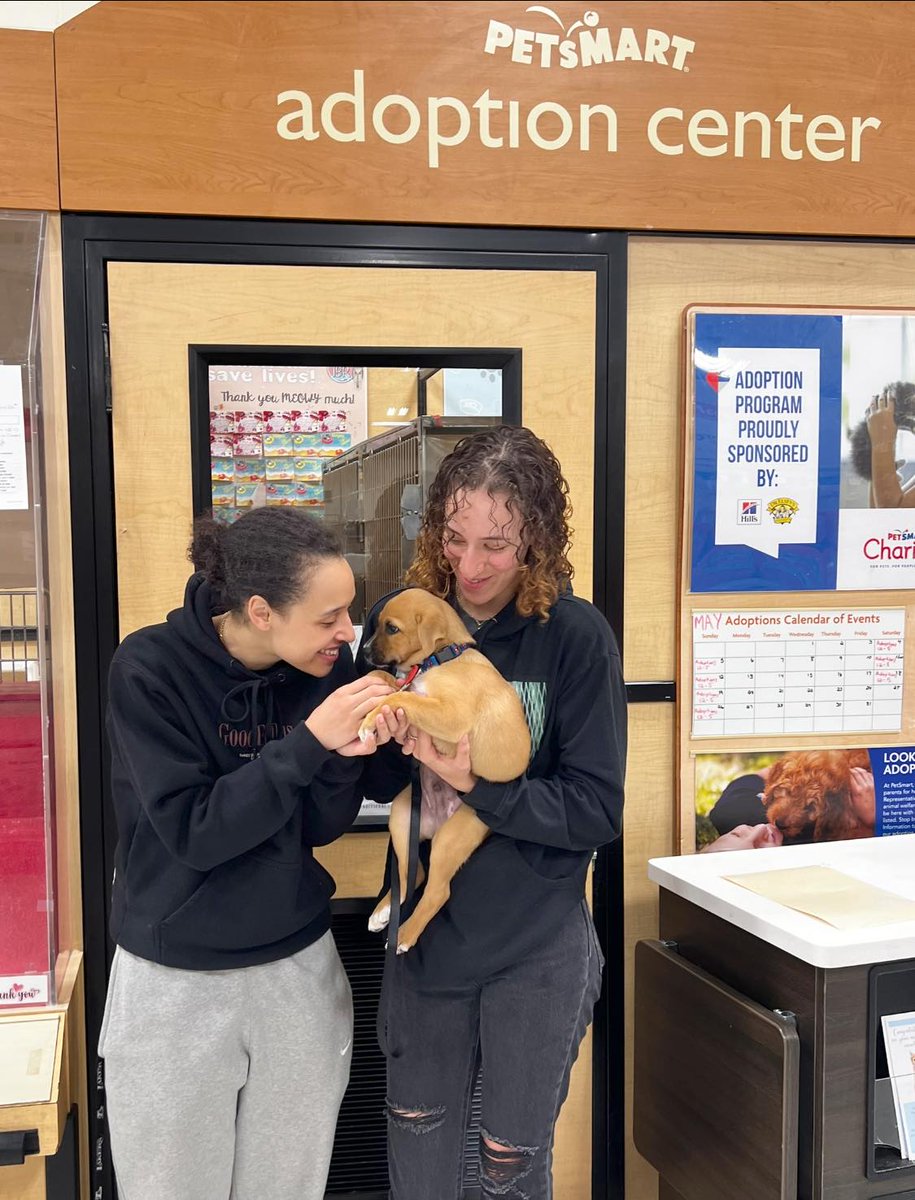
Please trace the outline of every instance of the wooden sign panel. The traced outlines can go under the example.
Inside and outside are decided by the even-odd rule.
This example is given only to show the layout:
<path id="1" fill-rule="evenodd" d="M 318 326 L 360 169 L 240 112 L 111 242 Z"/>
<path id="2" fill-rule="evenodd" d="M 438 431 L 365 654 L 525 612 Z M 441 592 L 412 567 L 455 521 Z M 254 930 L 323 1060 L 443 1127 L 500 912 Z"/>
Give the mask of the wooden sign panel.
<path id="1" fill-rule="evenodd" d="M 105 0 L 56 33 L 62 201 L 68 209 L 379 221 L 416 221 L 905 236 L 915 228 L 915 202 L 909 182 L 915 139 L 908 108 L 913 3 L 605 3 L 590 10 L 577 3 L 371 3 L 207 2 Z"/>
<path id="2" fill-rule="evenodd" d="M 51 33 L 9 29 L 1 29 L 0 34 L 0 60 L 4 64 L 0 76 L 0 208 L 50 210 L 59 208 L 57 161 L 53 39 Z"/>

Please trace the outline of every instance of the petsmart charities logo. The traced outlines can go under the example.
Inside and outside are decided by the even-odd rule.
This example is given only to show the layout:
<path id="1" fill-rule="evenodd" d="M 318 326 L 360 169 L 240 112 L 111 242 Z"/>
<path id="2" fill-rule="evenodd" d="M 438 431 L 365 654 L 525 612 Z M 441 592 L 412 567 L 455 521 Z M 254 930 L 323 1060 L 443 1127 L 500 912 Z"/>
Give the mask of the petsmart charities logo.
<path id="1" fill-rule="evenodd" d="M 552 9 L 537 4 L 526 8 L 526 13 L 543 15 L 559 27 L 560 33 L 529 30 L 491 19 L 486 36 L 484 50 L 486 54 L 510 53 L 511 61 L 546 68 L 556 66 L 567 69 L 624 61 L 640 61 L 667 66 L 679 71 L 688 70 L 686 59 L 695 49 L 695 41 L 650 28 L 640 35 L 631 27 L 622 27 L 616 32 L 600 24 L 601 16 L 594 10 L 587 10 L 581 19 L 573 21 L 568 27 Z"/>
<path id="2" fill-rule="evenodd" d="M 862 549 L 865 558 L 872 562 L 887 562 L 910 561 L 915 560 L 915 531 L 908 529 L 897 529 L 886 532 L 882 537 L 870 537 L 865 540 Z"/>

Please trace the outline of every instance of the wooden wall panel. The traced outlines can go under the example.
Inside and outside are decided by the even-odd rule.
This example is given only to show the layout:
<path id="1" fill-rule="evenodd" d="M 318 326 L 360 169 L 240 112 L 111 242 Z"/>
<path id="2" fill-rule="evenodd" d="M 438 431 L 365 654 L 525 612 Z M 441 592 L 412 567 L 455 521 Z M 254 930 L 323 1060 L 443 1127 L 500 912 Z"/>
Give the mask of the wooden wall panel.
<path id="1" fill-rule="evenodd" d="M 520 345 L 524 348 L 525 422 L 551 444 L 570 482 L 576 533 L 572 556 L 578 592 L 589 595 L 593 553 L 593 438 L 580 436 L 593 425 L 593 334 L 595 287 L 593 274 L 581 272 L 459 271 L 385 268 L 381 278 L 373 268 L 298 267 L 113 263 L 109 266 L 118 557 L 121 634 L 159 619 L 180 601 L 189 568 L 184 555 L 191 527 L 191 496 L 187 345 L 191 344 L 364 345 L 368 329 L 381 345 Z M 566 416 L 573 404 L 579 419 L 574 424 Z M 306 303 L 320 291 L 321 305 Z M 150 561 L 158 563 L 152 579 L 147 568 Z"/>
<path id="2" fill-rule="evenodd" d="M 625 557 L 624 590 L 624 675 L 627 681 L 673 680 L 675 669 L 675 625 L 679 515 L 676 499 L 680 470 L 679 362 L 676 355 L 678 320 L 664 294 L 658 295 L 645 280 L 645 251 L 630 243 L 626 402 Z M 676 290 L 678 277 L 664 280 L 668 291 Z"/>
<path id="3" fill-rule="evenodd" d="M 427 391 L 426 395 L 427 413 L 444 415 L 444 372 L 439 372 L 427 381 Z M 522 411 L 522 421 L 525 415 Z"/>
<path id="4" fill-rule="evenodd" d="M 624 0 L 600 6 L 593 34 L 583 23 L 582 6 L 561 0 L 554 18 L 520 0 L 409 2 L 104 0 L 56 33 L 62 198 L 67 209 L 348 220 L 880 235 L 906 235 L 915 230 L 915 197 L 909 184 L 915 129 L 909 119 L 910 41 L 915 5 L 909 2 L 698 2 Z M 606 37 L 610 60 L 563 68 L 542 37 Z M 344 99 L 330 115 L 335 136 L 322 116 L 325 98 L 357 89 L 356 70 L 365 85 L 364 136 Z M 304 137 L 281 138 L 277 123 L 297 105 L 279 94 L 300 91 L 312 114 L 291 129 Z M 486 47 L 490 19 L 504 31 L 529 30 L 528 47 Z M 416 106 L 410 117 L 399 101 L 382 118 L 374 111 L 383 98 L 401 95 Z M 650 30 L 656 45 L 675 38 L 661 60 L 647 61 Z M 415 133 L 395 145 L 377 131 L 383 121 L 396 138 L 413 120 Z M 440 124 L 441 151 L 431 153 L 433 119 Z M 604 105 L 596 117 L 582 116 L 581 106 Z M 655 137 L 650 126 L 669 110 Z"/>
<path id="5" fill-rule="evenodd" d="M 632 1106 L 633 1084 L 632 1061 L 633 1031 L 634 947 L 639 939 L 657 937 L 658 923 L 657 887 L 648 880 L 646 863 L 650 858 L 665 856 L 674 851 L 671 815 L 675 773 L 674 743 L 675 711 L 672 704 L 639 704 L 630 707 L 629 718 L 630 749 L 627 777 L 624 851 L 624 897 L 626 1053 L 626 1200 L 657 1200 L 657 1174 L 635 1150 L 632 1140 Z"/>
<path id="6" fill-rule="evenodd" d="M 4 65 L 0 74 L 0 208 L 54 210 L 60 208 L 57 167 L 57 138 L 53 35 L 48 32 L 8 29 L 0 29 L 0 61 Z"/>
<path id="7" fill-rule="evenodd" d="M 398 368 L 382 368 L 375 367 L 367 369 L 368 402 L 368 438 L 388 431 L 391 421 L 406 422 L 416 416 L 417 396 L 417 383 L 415 369 L 408 372 Z M 405 415 L 396 415 L 402 407 L 408 409 Z M 394 416 L 388 413 L 392 407 L 395 411 Z"/>
<path id="8" fill-rule="evenodd" d="M 28 1156 L 21 1165 L 5 1166 L 0 1177 L 0 1200 L 46 1200 L 45 1171 L 45 1159 L 37 1156 Z"/>
<path id="9" fill-rule="evenodd" d="M 387 833 L 366 832 L 342 837 L 330 844 L 315 849 L 314 857 L 338 882 L 338 897 L 372 899 L 378 896 L 383 882 L 388 839 Z"/>
<path id="10" fill-rule="evenodd" d="M 593 1027 L 589 1027 L 581 1044 L 570 1077 L 568 1094 L 557 1121 L 553 1152 L 553 1179 L 555 1200 L 584 1200 L 591 1195 L 592 1158 L 592 1137 Z M 586 895 L 589 905 L 592 901 L 593 873 L 589 871 L 586 883 Z"/>
<path id="11" fill-rule="evenodd" d="M 627 679 L 674 679 L 678 669 L 678 544 L 681 513 L 682 313 L 689 304 L 865 305 L 915 308 L 915 246 L 883 245 L 635 237 L 630 243 L 627 375 L 627 480 L 625 612 Z M 639 937 L 657 936 L 655 889 L 646 879 L 646 859 L 678 850 L 676 813 L 675 715 L 673 706 L 630 709 L 631 756 L 627 785 L 626 846 L 626 952 Z M 628 1142 L 628 1200 L 656 1200 L 656 1176 Z M 885 593 L 887 605 L 903 598 L 897 593 Z M 824 596 L 810 593 L 804 602 L 814 604 Z M 627 1007 L 627 1025 L 632 1019 L 631 998 Z"/>
<path id="12" fill-rule="evenodd" d="M 676 671 L 677 641 L 676 614 L 681 510 L 681 419 L 682 313 L 689 304 L 741 304 L 862 305 L 915 307 L 915 247 L 856 244 L 695 239 L 635 238 L 630 241 L 627 382 L 626 581 L 626 679 L 674 679 Z"/>

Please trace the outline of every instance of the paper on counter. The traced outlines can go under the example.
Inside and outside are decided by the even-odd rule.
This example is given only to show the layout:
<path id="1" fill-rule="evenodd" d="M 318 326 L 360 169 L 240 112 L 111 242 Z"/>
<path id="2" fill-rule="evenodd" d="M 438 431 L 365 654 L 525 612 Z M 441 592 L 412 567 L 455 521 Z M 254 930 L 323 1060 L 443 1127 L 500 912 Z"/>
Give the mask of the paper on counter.
<path id="1" fill-rule="evenodd" d="M 58 1040 L 61 1032 L 61 1019 L 59 1013 L 48 1016 L 30 1017 L 6 1017 L 0 1021 L 0 1060 L 4 1067 L 0 1074 L 0 1106 L 7 1105 L 48 1102 L 51 1098 Z"/>
<path id="2" fill-rule="evenodd" d="M 903 922 L 915 921 L 915 902 L 875 887 L 831 868 L 815 866 L 731 875 L 722 878 L 784 906 L 809 915 L 842 930 L 853 930 Z"/>

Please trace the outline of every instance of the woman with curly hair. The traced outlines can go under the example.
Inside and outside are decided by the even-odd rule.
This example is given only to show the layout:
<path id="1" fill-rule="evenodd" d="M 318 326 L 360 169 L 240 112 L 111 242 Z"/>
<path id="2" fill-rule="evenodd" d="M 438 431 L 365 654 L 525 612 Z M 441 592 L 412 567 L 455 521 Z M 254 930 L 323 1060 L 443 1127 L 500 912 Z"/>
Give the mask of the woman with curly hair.
<path id="1" fill-rule="evenodd" d="M 448 600 L 460 614 L 477 648 L 512 682 L 523 702 L 533 742 L 527 773 L 510 783 L 495 784 L 473 776 L 466 742 L 452 759 L 440 756 L 428 736 L 390 715 L 403 755 L 376 754 L 363 783 L 369 797 L 387 803 L 404 786 L 412 758 L 430 767 L 459 793 L 493 831 L 453 880 L 450 899 L 409 953 L 398 959 L 385 984 L 390 1176 L 393 1200 L 450 1200 L 461 1195 L 462 1163 L 470 1102 L 478 1070 L 482 1066 L 481 1196 L 516 1195 L 542 1200 L 552 1195 L 551 1162 L 555 1123 L 568 1089 L 570 1072 L 599 994 L 603 959 L 584 894 L 588 868 L 595 848 L 618 837 L 621 824 L 626 733 L 626 704 L 618 651 L 604 616 L 571 590 L 568 484 L 546 443 L 524 428 L 497 427 L 466 438 L 444 460 L 430 489 L 416 556 L 406 580 Z M 365 636 L 371 636 L 382 600 L 368 621 Z"/>

